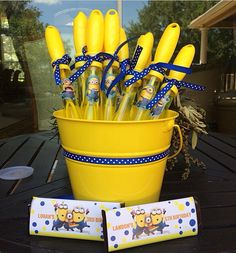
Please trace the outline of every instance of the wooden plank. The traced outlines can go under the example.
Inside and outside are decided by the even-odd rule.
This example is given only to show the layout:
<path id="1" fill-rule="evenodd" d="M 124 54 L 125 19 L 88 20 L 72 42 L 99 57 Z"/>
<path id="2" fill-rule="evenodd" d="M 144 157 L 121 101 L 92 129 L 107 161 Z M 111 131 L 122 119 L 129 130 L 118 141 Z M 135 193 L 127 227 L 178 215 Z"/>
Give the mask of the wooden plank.
<path id="1" fill-rule="evenodd" d="M 213 229 L 225 227 L 235 227 L 236 229 L 236 220 L 235 215 L 236 211 L 236 207 L 224 207 L 222 208 L 203 208 L 201 209 L 201 213 L 203 228 Z"/>
<path id="2" fill-rule="evenodd" d="M 61 148 L 57 155 L 58 164 L 57 165 L 53 178 L 53 180 L 56 180 L 68 177 L 68 173 L 65 161 L 63 154 L 63 149 Z"/>
<path id="3" fill-rule="evenodd" d="M 8 196 L 5 198 L 1 199 L 1 205 L 5 207 L 4 209 L 0 209 L 0 214 L 8 208 L 12 207 L 12 212 L 16 212 L 15 211 L 13 207 L 19 202 L 19 204 L 22 203 L 30 203 L 32 199 L 32 196 L 42 196 L 53 197 L 58 196 L 57 191 L 61 189 L 70 189 L 70 183 L 68 178 L 65 178 L 60 180 L 54 181 L 49 184 L 45 183 L 37 187 L 33 187 L 32 189 L 12 195 Z M 68 190 L 66 190 L 66 193 L 68 193 Z"/>
<path id="4" fill-rule="evenodd" d="M 210 192 L 206 194 L 205 192 L 198 192 L 194 194 L 194 196 L 198 201 L 201 208 L 211 208 L 230 207 L 236 207 L 236 201 L 235 203 L 236 196 L 236 192 Z M 160 201 L 182 198 L 191 196 L 187 194 L 182 192 L 178 192 L 180 193 L 161 194 L 161 198 Z"/>
<path id="5" fill-rule="evenodd" d="M 190 169 L 190 174 L 188 179 L 187 180 L 189 181 L 194 180 L 192 181 L 199 180 L 203 181 L 206 180 L 214 180 L 212 181 L 221 180 L 219 181 L 225 180 L 229 180 L 236 179 L 236 174 L 229 171 L 227 167 L 224 166 L 216 161 L 212 159 L 207 155 L 197 148 L 196 150 L 189 149 L 190 154 L 194 159 L 198 158 L 198 160 L 204 162 L 206 166 L 206 170 L 201 167 L 197 167 L 197 165 L 192 165 Z M 178 161 L 172 171 L 166 171 L 165 173 L 164 182 L 169 181 L 182 181 L 182 176 L 184 172 L 185 164 L 182 153 L 178 157 Z"/>
<path id="6" fill-rule="evenodd" d="M 208 156 L 212 159 L 216 161 L 223 166 L 224 166 L 230 171 L 234 173 L 236 172 L 236 168 L 235 163 L 236 165 L 236 159 L 223 153 L 215 148 L 206 143 L 202 142 L 204 141 L 199 140 L 197 148 L 203 153 Z"/>
<path id="7" fill-rule="evenodd" d="M 32 253 L 33 250 L 31 246 L 29 245 L 24 245 L 21 243 L 19 243 L 3 239 L 0 238 L 1 252 L 8 253 L 12 252 L 23 253 Z M 40 253 L 38 250 L 37 253 Z"/>
<path id="8" fill-rule="evenodd" d="M 204 142 L 212 146 L 218 150 L 232 157 L 232 158 L 236 158 L 236 147 L 232 147 L 232 146 L 227 144 L 221 140 L 220 140 L 209 135 L 205 135 L 207 136 L 201 136 L 200 139 Z"/>
<path id="9" fill-rule="evenodd" d="M 190 173 L 188 179 L 187 177 L 188 182 L 192 180 L 195 181 L 197 177 L 198 182 L 199 180 L 203 181 L 208 180 L 223 180 L 223 177 L 220 176 L 223 175 L 223 172 L 219 175 L 212 173 L 212 171 L 207 168 L 206 170 L 201 167 L 197 167 L 197 165 L 192 165 L 190 169 Z M 168 181 L 175 182 L 184 181 L 182 177 L 186 165 L 184 161 L 182 153 L 178 155 L 178 160 L 173 169 L 165 172 L 164 181 L 164 182 Z M 190 150 L 190 153 L 194 159 L 198 158 L 198 154 L 199 152 L 195 150 L 193 151 Z M 198 160 L 203 161 L 203 158 Z M 228 172 L 228 170 L 225 171 Z"/>
<path id="10" fill-rule="evenodd" d="M 164 182 L 162 188 L 162 194 L 169 194 L 175 192 L 179 193 L 180 192 L 191 195 L 193 195 L 197 193 L 204 192 L 207 194 L 209 192 L 234 192 L 236 191 L 236 187 L 235 180 L 229 181 L 204 181 L 198 182 L 197 178 L 196 181 L 191 181 L 189 182 L 188 180 L 184 181 L 174 182 Z"/>
<path id="11" fill-rule="evenodd" d="M 7 161 L 15 154 L 18 150 L 29 138 L 28 138 L 24 136 L 20 136 L 17 138 L 12 138 L 7 141 L 4 145 L 0 147 L 0 168 L 2 168 Z"/>
<path id="12" fill-rule="evenodd" d="M 35 154 L 37 154 L 39 148 L 43 141 L 38 139 L 31 138 L 28 140 L 22 145 L 20 147 L 14 154 L 11 158 L 4 166 L 4 167 L 17 166 L 27 166 L 31 165 L 32 159 L 34 159 Z M 12 187 L 14 187 L 14 184 L 18 182 L 15 181 L 7 180 L 0 180 L 0 198 L 6 197 Z M 31 176 L 30 178 L 26 179 L 25 180 L 31 180 Z M 24 182 L 24 179 L 23 181 L 22 179 L 22 183 Z"/>
<path id="13" fill-rule="evenodd" d="M 56 137 L 53 138 L 54 134 L 54 132 L 50 131 L 44 131 L 40 132 L 36 134 L 32 135 L 36 138 L 40 138 L 44 140 L 49 140 L 54 143 L 59 144 L 59 139 Z"/>
<path id="14" fill-rule="evenodd" d="M 225 134 L 217 133 L 210 132 L 209 135 L 225 143 L 226 144 L 227 144 L 235 148 L 236 148 L 236 141 L 235 136 L 233 137 Z"/>
<path id="15" fill-rule="evenodd" d="M 0 147 L 2 147 L 6 142 L 7 141 L 1 140 L 0 141 Z"/>
<path id="16" fill-rule="evenodd" d="M 15 192 L 17 193 L 28 190 L 29 189 L 40 186 L 41 184 L 45 184 L 56 157 L 57 153 L 58 150 L 60 146 L 50 141 L 46 141 L 38 153 L 31 165 L 34 169 L 34 171 L 33 175 L 29 178 L 25 179 L 23 183 L 19 185 Z"/>
<path id="17" fill-rule="evenodd" d="M 83 252 L 92 253 L 101 253 L 105 252 L 105 247 L 103 242 L 57 238 L 34 236 L 29 236 L 27 232 L 28 228 L 28 219 L 27 217 L 19 219 L 8 219 L 0 221 L 0 225 L 4 228 L 5 232 L 1 236 L 1 241 L 11 242 L 19 247 L 31 247 L 33 252 L 68 252 L 85 253 Z M 236 227 L 227 228 L 223 228 L 217 229 L 203 229 L 198 236 L 189 237 L 156 243 L 134 248 L 124 250 L 119 252 L 135 253 L 137 252 L 142 253 L 165 252 L 169 253 L 174 252 L 188 253 L 197 252 L 235 252 L 236 248 L 236 241 L 233 235 L 236 233 Z M 25 234 L 21 232 L 25 230 Z"/>
<path id="18" fill-rule="evenodd" d="M 59 185 L 61 184 L 56 184 L 57 188 L 55 187 L 50 189 L 52 190 L 45 192 L 45 190 L 41 188 L 41 190 L 39 187 L 40 193 L 32 192 L 30 193 L 32 194 L 28 194 L 28 190 L 25 195 L 18 194 L 19 198 L 10 199 L 9 202 L 5 202 L 4 209 L 0 210 L 1 219 L 8 219 L 12 217 L 16 218 L 23 217 L 27 217 L 29 212 L 29 207 L 32 201 L 33 196 L 49 198 L 61 198 L 61 196 L 72 196 L 70 186 L 69 184 L 62 186 Z M 16 207 L 17 205 L 17 213 L 15 207 Z"/>
<path id="19" fill-rule="evenodd" d="M 202 181 L 219 181 L 236 179 L 236 175 L 230 172 L 226 169 L 223 166 L 223 169 L 221 168 L 222 166 L 216 163 L 208 157 L 205 158 L 200 152 L 195 150 L 194 152 L 195 156 L 193 157 L 197 157 L 207 165 L 207 169 L 202 169 L 201 167 L 193 166 L 190 169 L 190 173 L 187 179 L 189 181 L 197 181 L 195 180 Z M 182 177 L 182 176 L 184 172 L 184 165 L 182 165 L 181 171 L 177 168 L 175 168 L 171 171 L 166 171 L 165 174 L 164 178 L 164 182 L 169 181 L 169 182 L 184 181 Z M 210 162 L 206 160 L 210 159 Z M 196 156 L 196 152 L 198 155 Z"/>
<path id="20" fill-rule="evenodd" d="M 22 166 L 31 165 L 32 161 L 32 159 L 37 152 L 39 151 L 40 145 L 42 145 L 43 141 L 32 137 L 19 149 L 18 150 L 14 155 L 4 166 L 4 167 L 17 166 L 24 165 Z"/>
<path id="21" fill-rule="evenodd" d="M 207 168 L 205 172 L 206 173 L 209 175 L 209 179 L 214 176 L 219 178 L 220 179 L 224 180 L 233 179 L 233 178 L 236 179 L 236 174 L 234 173 L 221 163 L 220 163 L 216 160 L 211 158 L 210 156 L 206 154 L 204 150 L 201 149 L 201 147 L 198 147 L 194 150 L 190 150 L 190 154 L 194 157 L 198 158 L 199 160 L 204 162 L 206 164 Z"/>

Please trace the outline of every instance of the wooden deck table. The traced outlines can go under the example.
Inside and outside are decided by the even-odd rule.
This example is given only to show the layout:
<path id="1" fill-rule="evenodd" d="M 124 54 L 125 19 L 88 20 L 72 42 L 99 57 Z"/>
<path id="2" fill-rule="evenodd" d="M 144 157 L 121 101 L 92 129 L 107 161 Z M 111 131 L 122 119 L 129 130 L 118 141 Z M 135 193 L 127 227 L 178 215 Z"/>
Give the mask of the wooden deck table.
<path id="1" fill-rule="evenodd" d="M 33 196 L 48 197 L 54 197 L 71 194 L 71 189 L 61 148 L 56 139 L 50 140 L 52 132 L 43 132 L 36 134 L 19 136 L 0 141 L 0 169 L 11 166 L 23 165 L 32 166 L 35 170 L 31 177 L 18 181 L 12 181 L 0 180 L 0 253 L 29 252 L 65 252 L 88 253 L 105 252 L 105 248 L 102 242 L 35 236 L 28 235 L 29 205 Z M 125 252 L 151 253 L 158 252 L 170 253 L 179 252 L 236 252 L 236 139 L 222 134 L 211 133 L 201 138 L 193 155 L 205 162 L 207 167 L 206 171 L 193 167 L 188 180 L 182 181 L 183 166 L 179 164 L 175 170 L 166 172 L 161 195 L 161 200 L 172 199 L 191 196 L 196 196 L 200 202 L 202 218 L 202 230 L 198 236 L 162 242 L 120 251 Z M 51 171 L 56 167 L 53 176 Z"/>

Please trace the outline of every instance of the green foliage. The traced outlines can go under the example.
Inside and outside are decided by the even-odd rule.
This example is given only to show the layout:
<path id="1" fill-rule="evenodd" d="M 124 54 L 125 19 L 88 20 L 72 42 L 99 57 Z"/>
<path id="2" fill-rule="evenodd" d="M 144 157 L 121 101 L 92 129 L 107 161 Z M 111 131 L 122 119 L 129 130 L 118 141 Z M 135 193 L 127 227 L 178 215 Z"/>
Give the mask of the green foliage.
<path id="1" fill-rule="evenodd" d="M 177 22 L 181 28 L 181 33 L 176 52 L 183 46 L 189 43 L 195 44 L 196 52 L 194 62 L 199 62 L 200 40 L 200 31 L 189 29 L 188 26 L 192 20 L 200 15 L 217 3 L 217 1 L 165 1 L 157 0 L 155 1 L 148 1 L 144 8 L 138 11 L 138 22 L 131 22 L 126 28 L 128 36 L 129 37 L 146 33 L 147 31 L 151 31 L 154 35 L 155 39 L 155 43 L 154 50 L 156 47 L 157 43 L 161 36 L 163 31 L 167 25 L 173 22 Z M 218 64 L 220 60 L 223 62 L 234 54 L 233 37 L 233 30 L 216 29 L 212 29 L 209 31 L 208 42 L 209 43 L 208 56 L 209 63 Z M 132 53 L 136 42 L 133 42 L 130 46 Z"/>
<path id="2" fill-rule="evenodd" d="M 28 5 L 29 1 L 3 1 L 5 2 L 0 2 L 0 12 L 6 15 L 9 23 L 8 35 L 18 39 L 18 40 L 25 41 L 31 40 L 39 38 L 43 38 L 42 37 L 44 33 L 44 28 L 43 24 L 39 21 L 39 18 L 41 14 L 39 10 L 36 8 Z"/>
<path id="3" fill-rule="evenodd" d="M 35 7 L 29 6 L 30 1 L 2 1 L 0 4 L 0 14 L 7 17 L 9 25 L 9 29 L 7 29 L 3 32 L 7 34 L 6 35 L 11 37 L 12 39 L 16 54 L 19 60 L 19 62 L 24 72 L 27 72 L 26 59 L 24 49 L 24 43 L 28 41 L 35 40 L 44 37 L 44 28 L 43 24 L 38 20 L 41 14 L 39 10 Z"/>

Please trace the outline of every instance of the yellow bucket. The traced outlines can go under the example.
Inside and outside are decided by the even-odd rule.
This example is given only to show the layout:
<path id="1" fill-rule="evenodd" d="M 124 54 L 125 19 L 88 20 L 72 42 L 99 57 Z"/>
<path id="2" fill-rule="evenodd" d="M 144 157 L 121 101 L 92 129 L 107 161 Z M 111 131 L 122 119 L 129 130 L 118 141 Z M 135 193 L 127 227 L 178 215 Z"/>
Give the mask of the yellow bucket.
<path id="1" fill-rule="evenodd" d="M 73 192 L 75 199 L 105 201 L 113 201 L 125 202 L 126 205 L 133 205 L 151 202 L 158 201 L 160 194 L 165 168 L 168 157 L 173 128 L 176 127 L 180 137 L 180 146 L 177 152 L 172 157 L 177 155 L 182 147 L 182 136 L 179 126 L 175 124 L 175 118 L 178 117 L 178 113 L 174 111 L 168 110 L 165 118 L 156 120 L 140 121 L 94 121 L 69 118 L 65 118 L 65 110 L 59 110 L 54 112 L 58 125 L 60 137 L 68 170 Z"/>

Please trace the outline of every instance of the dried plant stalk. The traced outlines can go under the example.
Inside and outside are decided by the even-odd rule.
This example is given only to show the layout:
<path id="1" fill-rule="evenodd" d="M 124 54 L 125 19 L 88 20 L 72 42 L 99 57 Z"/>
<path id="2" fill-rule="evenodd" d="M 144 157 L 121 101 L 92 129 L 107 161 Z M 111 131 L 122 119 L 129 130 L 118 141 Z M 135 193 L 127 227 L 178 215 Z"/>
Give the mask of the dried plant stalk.
<path id="1" fill-rule="evenodd" d="M 184 161 L 184 168 L 182 176 L 182 179 L 185 180 L 188 178 L 192 166 L 195 165 L 200 168 L 206 169 L 206 165 L 201 161 L 197 158 L 194 158 L 190 153 L 190 149 L 195 149 L 197 142 L 198 138 L 198 134 L 207 134 L 206 128 L 205 119 L 206 114 L 204 109 L 198 106 L 194 101 L 182 96 L 177 95 L 173 108 L 173 109 L 179 112 L 180 116 L 176 119 L 176 123 L 180 126 L 182 132 L 183 138 L 183 147 L 179 155 L 172 159 L 168 160 L 167 166 L 167 170 L 173 170 L 179 160 L 179 158 L 182 154 Z M 179 140 L 177 132 L 174 132 L 172 139 L 172 146 L 174 153 L 178 149 L 179 145 Z"/>

